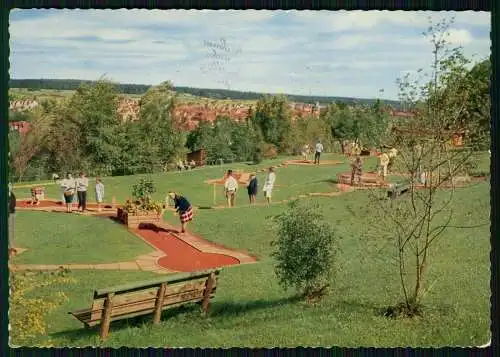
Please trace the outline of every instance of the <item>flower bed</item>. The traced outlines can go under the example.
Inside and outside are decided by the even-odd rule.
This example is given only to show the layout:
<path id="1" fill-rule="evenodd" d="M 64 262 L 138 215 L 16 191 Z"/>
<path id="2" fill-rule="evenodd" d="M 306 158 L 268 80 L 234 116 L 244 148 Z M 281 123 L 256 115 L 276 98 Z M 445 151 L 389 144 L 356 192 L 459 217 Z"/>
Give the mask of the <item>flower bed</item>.
<path id="1" fill-rule="evenodd" d="M 155 211 L 145 211 L 129 212 L 121 208 L 117 208 L 117 217 L 121 223 L 125 224 L 129 228 L 133 229 L 138 228 L 141 223 L 147 223 L 156 224 L 160 223 L 162 217 L 162 213 L 159 213 Z"/>
<path id="2" fill-rule="evenodd" d="M 133 188 L 133 195 L 135 199 L 134 201 L 127 200 L 126 204 L 122 207 L 117 209 L 117 216 L 118 220 L 129 228 L 138 228 L 141 223 L 157 224 L 161 221 L 165 207 L 162 203 L 151 201 L 151 194 L 156 191 L 153 181 L 141 179 Z"/>

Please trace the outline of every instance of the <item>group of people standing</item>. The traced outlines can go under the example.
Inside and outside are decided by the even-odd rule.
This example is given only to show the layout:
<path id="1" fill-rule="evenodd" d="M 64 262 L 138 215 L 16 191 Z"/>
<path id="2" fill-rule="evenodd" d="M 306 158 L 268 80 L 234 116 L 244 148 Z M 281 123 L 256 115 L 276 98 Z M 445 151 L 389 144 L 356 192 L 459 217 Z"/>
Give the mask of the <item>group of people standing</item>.
<path id="1" fill-rule="evenodd" d="M 173 201 L 176 213 L 179 217 L 181 225 L 181 229 L 180 233 L 185 233 L 186 229 L 187 223 L 193 220 L 194 215 L 192 206 L 187 198 L 175 192 L 169 192 L 167 197 Z M 226 178 L 224 182 L 224 190 L 228 207 L 234 207 L 236 195 L 239 188 L 238 180 L 235 178 L 232 170 L 228 170 L 226 174 Z M 263 192 L 268 204 L 271 203 L 272 192 L 276 178 L 276 175 L 273 167 L 270 167 L 263 186 Z M 255 174 L 251 174 L 247 186 L 246 186 L 250 204 L 255 204 L 258 191 L 258 182 Z"/>
<path id="2" fill-rule="evenodd" d="M 320 140 L 318 140 L 315 145 L 314 164 L 318 164 L 319 166 L 321 153 L 325 150 Z M 309 144 L 305 144 L 302 148 L 302 156 L 304 161 L 308 161 L 308 159 L 310 148 Z"/>
<path id="3" fill-rule="evenodd" d="M 236 194 L 238 190 L 238 180 L 234 176 L 232 170 L 228 170 L 224 184 L 224 190 L 227 201 L 227 207 L 234 207 Z M 263 189 L 264 195 L 268 204 L 271 204 L 272 193 L 276 179 L 276 175 L 273 167 L 270 167 L 264 183 Z M 250 204 L 255 204 L 258 191 L 258 183 L 257 178 L 255 174 L 251 174 L 248 183 L 246 187 Z"/>
<path id="4" fill-rule="evenodd" d="M 61 190 L 62 196 L 62 200 L 66 205 L 66 212 L 71 214 L 75 193 L 76 193 L 78 201 L 78 211 L 83 212 L 87 211 L 87 204 L 89 181 L 84 172 L 80 172 L 77 178 L 73 178 L 72 174 L 68 173 L 64 179 L 56 181 Z M 101 205 L 104 198 L 104 185 L 101 179 L 97 176 L 95 187 L 95 196 L 98 206 L 98 211 L 102 211 Z"/>
<path id="5" fill-rule="evenodd" d="M 377 171 L 380 177 L 381 175 L 384 180 L 387 177 L 389 168 L 392 166 L 395 159 L 397 155 L 398 151 L 396 148 L 392 148 L 387 152 L 382 152 L 379 156 L 378 170 Z"/>

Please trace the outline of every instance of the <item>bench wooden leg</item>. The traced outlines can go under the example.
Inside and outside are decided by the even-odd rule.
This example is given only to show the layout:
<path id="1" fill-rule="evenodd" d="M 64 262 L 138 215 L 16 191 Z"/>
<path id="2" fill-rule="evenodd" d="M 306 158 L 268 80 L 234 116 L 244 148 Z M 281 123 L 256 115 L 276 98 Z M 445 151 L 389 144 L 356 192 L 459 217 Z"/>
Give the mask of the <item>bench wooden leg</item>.
<path id="1" fill-rule="evenodd" d="M 202 306 L 202 311 L 205 315 L 208 311 L 210 296 L 211 292 L 215 283 L 215 273 L 211 273 L 207 280 L 207 282 L 205 288 Z"/>
<path id="2" fill-rule="evenodd" d="M 102 341 L 106 340 L 108 336 L 111 319 L 111 314 L 113 306 L 112 301 L 112 299 L 114 295 L 114 293 L 109 293 L 111 294 L 108 294 L 104 303 L 104 307 L 103 311 L 101 324 L 100 329 L 100 337 Z"/>
<path id="3" fill-rule="evenodd" d="M 167 283 L 162 283 L 158 291 L 156 299 L 155 306 L 154 314 L 152 323 L 154 324 L 158 324 L 160 320 L 162 311 L 163 304 L 165 293 Z"/>

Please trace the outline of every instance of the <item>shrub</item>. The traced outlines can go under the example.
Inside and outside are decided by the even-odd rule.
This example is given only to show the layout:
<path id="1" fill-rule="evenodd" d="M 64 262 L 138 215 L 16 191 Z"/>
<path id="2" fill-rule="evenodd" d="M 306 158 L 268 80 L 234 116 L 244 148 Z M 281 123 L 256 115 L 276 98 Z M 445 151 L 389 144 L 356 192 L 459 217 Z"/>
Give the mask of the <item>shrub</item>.
<path id="1" fill-rule="evenodd" d="M 159 214 L 161 214 L 163 210 L 163 204 L 152 200 L 152 194 L 156 192 L 156 187 L 153 181 L 148 179 L 140 179 L 138 183 L 134 184 L 132 190 L 132 194 L 134 199 L 134 203 L 127 199 L 124 209 L 128 212 L 132 214 L 136 214 L 140 211 L 154 211 Z"/>
<path id="2" fill-rule="evenodd" d="M 252 160 L 254 164 L 260 164 L 262 161 L 262 151 L 258 146 L 254 151 L 252 156 Z"/>
<path id="3" fill-rule="evenodd" d="M 138 183 L 134 184 L 132 188 L 132 195 L 136 201 L 140 201 L 142 203 L 146 203 L 151 199 L 151 195 L 156 192 L 156 188 L 154 183 L 152 180 L 144 179 L 140 179 Z"/>
<path id="4" fill-rule="evenodd" d="M 329 285 L 334 269 L 334 262 L 336 251 L 336 242 L 338 237 L 319 212 L 319 205 L 301 204 L 297 201 L 289 203 L 289 211 L 274 217 L 274 221 L 277 225 L 278 230 L 277 234 L 278 238 L 270 244 L 277 249 L 271 254 L 276 260 L 275 272 L 280 284 L 285 290 L 292 287 L 309 300 L 321 297 Z"/>
<path id="5" fill-rule="evenodd" d="M 263 145 L 263 157 L 270 159 L 276 158 L 278 153 L 277 150 L 276 146 L 271 144 L 266 143 L 266 144 Z"/>
<path id="6" fill-rule="evenodd" d="M 66 294 L 54 290 L 53 285 L 67 285 L 76 281 L 68 276 L 66 270 L 50 273 L 35 272 L 11 273 L 10 283 L 9 312 L 9 318 L 11 329 L 12 343 L 16 345 L 30 345 L 38 337 L 47 333 L 47 327 L 46 320 L 47 314 L 61 304 L 68 300 Z M 39 295 L 41 289 L 47 289 L 49 293 L 43 292 L 43 298 L 34 297 L 33 294 Z M 50 339 L 46 344 L 50 344 Z"/>

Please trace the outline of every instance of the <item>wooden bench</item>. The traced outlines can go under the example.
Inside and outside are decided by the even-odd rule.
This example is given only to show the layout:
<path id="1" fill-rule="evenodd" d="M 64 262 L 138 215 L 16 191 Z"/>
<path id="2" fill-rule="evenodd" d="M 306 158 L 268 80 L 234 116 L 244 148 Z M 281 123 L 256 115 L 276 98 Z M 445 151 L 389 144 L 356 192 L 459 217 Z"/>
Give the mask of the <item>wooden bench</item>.
<path id="1" fill-rule="evenodd" d="M 202 313 L 206 314 L 208 310 L 209 300 L 215 296 L 217 281 L 220 269 L 173 275 L 143 282 L 122 285 L 95 291 L 91 307 L 69 313 L 83 323 L 86 329 L 100 324 L 100 336 L 103 341 L 107 338 L 111 321 L 121 320 L 143 315 L 153 314 L 152 324 L 157 324 L 160 320 L 162 311 L 190 303 L 201 303 Z"/>
<path id="2" fill-rule="evenodd" d="M 402 194 L 407 193 L 410 189 L 410 183 L 408 182 L 401 182 L 393 185 L 388 189 L 388 198 L 396 198 Z"/>

